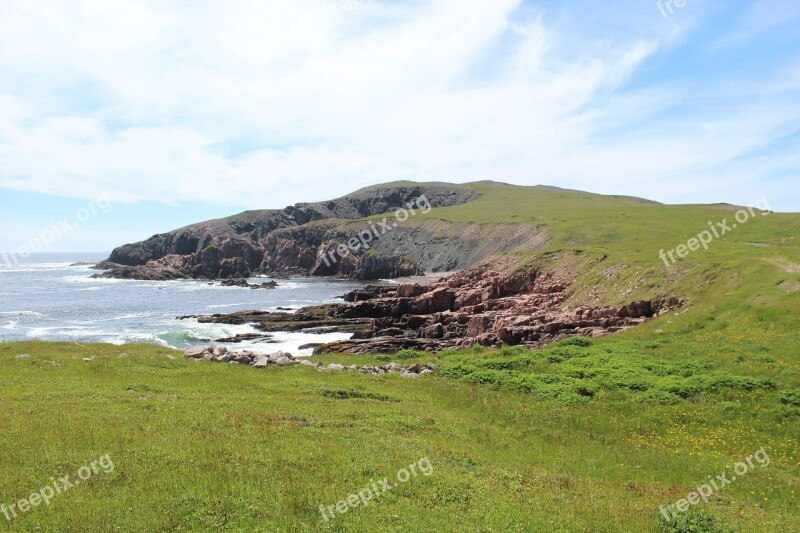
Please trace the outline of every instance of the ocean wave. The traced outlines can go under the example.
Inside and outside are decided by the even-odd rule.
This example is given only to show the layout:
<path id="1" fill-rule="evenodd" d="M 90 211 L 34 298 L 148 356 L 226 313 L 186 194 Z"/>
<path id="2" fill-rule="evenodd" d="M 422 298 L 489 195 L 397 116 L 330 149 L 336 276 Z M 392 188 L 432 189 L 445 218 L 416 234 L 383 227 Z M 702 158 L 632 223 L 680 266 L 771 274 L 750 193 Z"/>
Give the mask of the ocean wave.
<path id="1" fill-rule="evenodd" d="M 305 287 L 307 284 L 296 282 L 288 282 L 284 281 L 282 282 L 278 282 L 277 288 L 269 290 L 291 290 Z"/>
<path id="2" fill-rule="evenodd" d="M 85 338 L 87 339 L 99 336 L 95 326 L 82 326 L 55 326 L 31 328 L 26 334 L 27 338 L 42 339 L 55 336 L 58 337 L 62 336 L 72 338 Z M 110 333 L 108 335 L 114 335 Z"/>
<path id="3" fill-rule="evenodd" d="M 103 278 L 94 278 L 89 275 L 68 275 L 60 278 L 68 283 L 86 283 L 109 284 L 124 282 L 129 282 L 132 280 L 126 280 Z"/>
<path id="4" fill-rule="evenodd" d="M 91 322 L 109 322 L 139 318 L 144 318 L 148 317 L 153 316 L 153 313 L 147 312 L 141 312 L 137 313 L 132 313 L 119 316 L 112 317 L 99 319 L 95 319 Z"/>
<path id="5" fill-rule="evenodd" d="M 61 263 L 26 263 L 16 264 L 10 267 L 6 264 L 0 268 L 0 272 L 25 272 L 48 271 L 63 270 L 69 267 L 72 263 L 65 262 Z"/>
<path id="6" fill-rule="evenodd" d="M 274 332 L 270 343 L 261 343 L 249 341 L 233 344 L 221 344 L 231 350 L 249 350 L 255 353 L 273 353 L 279 351 L 289 352 L 297 356 L 310 356 L 313 352 L 313 348 L 305 348 L 301 350 L 299 347 L 308 344 L 320 344 L 345 340 L 350 339 L 353 334 L 345 333 L 337 333 L 315 334 L 296 332 Z"/>
<path id="7" fill-rule="evenodd" d="M 42 317 L 47 315 L 42 313 L 34 311 L 24 310 L 26 311 L 0 311 L 0 316 L 38 316 Z"/>
<path id="8" fill-rule="evenodd" d="M 208 305 L 207 304 L 206 309 L 211 309 L 226 308 L 240 306 L 253 305 L 245 302 L 241 302 L 243 303 L 221 304 Z"/>

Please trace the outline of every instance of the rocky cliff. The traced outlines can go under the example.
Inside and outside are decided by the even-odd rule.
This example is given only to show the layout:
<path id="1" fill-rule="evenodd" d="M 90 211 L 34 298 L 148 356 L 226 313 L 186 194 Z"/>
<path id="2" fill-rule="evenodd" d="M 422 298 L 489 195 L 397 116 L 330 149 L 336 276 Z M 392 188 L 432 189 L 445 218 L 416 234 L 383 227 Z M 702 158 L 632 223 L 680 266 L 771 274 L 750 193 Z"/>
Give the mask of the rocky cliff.
<path id="1" fill-rule="evenodd" d="M 426 271 L 440 272 L 463 268 L 491 255 L 519 249 L 537 249 L 548 240 L 546 229 L 530 224 L 456 224 L 417 216 L 434 208 L 462 205 L 478 197 L 474 190 L 465 186 L 432 183 L 371 187 L 333 201 L 290 206 L 284 209 L 246 212 L 233 217 L 196 224 L 115 249 L 107 261 L 98 266 L 109 270 L 99 276 L 106 277 L 155 280 L 189 278 L 241 278 L 259 274 L 293 274 L 323 276 L 342 276 L 358 279 L 385 279 L 419 274 Z M 405 210 L 398 218 L 396 210 Z"/>

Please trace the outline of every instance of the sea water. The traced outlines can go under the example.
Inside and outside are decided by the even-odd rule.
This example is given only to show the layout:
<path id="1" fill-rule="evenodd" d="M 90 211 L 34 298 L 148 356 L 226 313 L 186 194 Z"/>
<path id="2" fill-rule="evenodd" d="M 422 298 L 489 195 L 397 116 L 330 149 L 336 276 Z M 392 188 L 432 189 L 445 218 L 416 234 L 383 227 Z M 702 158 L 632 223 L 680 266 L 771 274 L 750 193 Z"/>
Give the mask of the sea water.
<path id="1" fill-rule="evenodd" d="M 93 263 L 104 259 L 107 254 L 35 254 L 17 264 L 0 264 L 0 341 L 37 340 L 82 342 L 127 343 L 150 343 L 178 349 L 207 346 L 217 339 L 259 331 L 249 325 L 203 324 L 194 319 L 178 320 L 178 316 L 226 313 L 243 310 L 277 311 L 279 307 L 295 310 L 308 305 L 342 302 L 341 295 L 363 285 L 357 282 L 320 278 L 297 277 L 288 279 L 277 279 L 278 287 L 274 289 L 254 289 L 222 286 L 217 282 L 201 280 L 149 281 L 92 278 L 98 271 L 83 263 Z M 215 343 L 233 349 L 248 349 L 258 353 L 269 353 L 282 350 L 298 355 L 310 355 L 311 349 L 298 350 L 300 345 L 349 339 L 351 335 L 345 333 L 311 334 L 292 332 L 277 332 L 271 342 Z M 262 283 L 268 279 L 254 278 L 251 283 Z"/>

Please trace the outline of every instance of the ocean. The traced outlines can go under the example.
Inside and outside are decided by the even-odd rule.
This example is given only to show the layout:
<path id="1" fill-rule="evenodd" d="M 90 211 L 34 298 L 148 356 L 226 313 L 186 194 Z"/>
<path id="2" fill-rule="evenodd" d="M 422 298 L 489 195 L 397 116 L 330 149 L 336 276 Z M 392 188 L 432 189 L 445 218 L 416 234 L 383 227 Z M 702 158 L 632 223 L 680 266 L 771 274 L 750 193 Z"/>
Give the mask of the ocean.
<path id="1" fill-rule="evenodd" d="M 196 280 L 152 281 L 97 279 L 90 277 L 98 272 L 85 263 L 95 263 L 106 258 L 106 254 L 71 253 L 57 254 L 34 254 L 17 265 L 0 261 L 0 341 L 41 340 L 54 341 L 123 343 L 148 343 L 179 349 L 207 346 L 215 340 L 240 334 L 259 332 L 252 327 L 217 324 L 202 324 L 193 319 L 177 320 L 177 316 L 228 313 L 241 310 L 258 310 L 275 311 L 279 307 L 297 309 L 304 306 L 340 302 L 342 295 L 364 285 L 354 281 L 300 277 L 276 280 L 279 286 L 274 289 L 255 289 L 222 286 L 217 282 Z M 247 342 L 231 344 L 215 343 L 233 349 L 248 349 L 258 353 L 270 353 L 281 350 L 298 355 L 310 355 L 311 349 L 298 350 L 301 345 L 348 339 L 349 333 L 313 334 L 278 332 L 271 343 Z M 261 283 L 271 278 L 251 278 L 251 283 Z"/>

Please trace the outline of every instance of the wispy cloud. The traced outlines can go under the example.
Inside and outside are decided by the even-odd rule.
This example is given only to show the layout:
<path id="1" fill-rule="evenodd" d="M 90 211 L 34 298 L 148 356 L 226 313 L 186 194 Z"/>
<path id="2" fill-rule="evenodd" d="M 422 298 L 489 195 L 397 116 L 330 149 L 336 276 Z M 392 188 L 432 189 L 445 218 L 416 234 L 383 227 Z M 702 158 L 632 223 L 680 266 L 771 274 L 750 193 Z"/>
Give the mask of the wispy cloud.
<path id="1" fill-rule="evenodd" d="M 100 189 L 117 203 L 148 200 L 166 203 L 197 202 L 245 208 L 268 207 L 335 196 L 367 184 L 401 178 L 454 180 L 492 179 L 527 184 L 542 183 L 646 196 L 669 201 L 748 201 L 785 187 L 785 173 L 800 171 L 800 163 L 783 142 L 800 124 L 799 89 L 796 61 L 796 42 L 770 62 L 770 68 L 754 84 L 749 71 L 702 75 L 702 61 L 714 62 L 720 45 L 754 10 L 742 11 L 723 24 L 698 2 L 665 21 L 654 7 L 635 2 L 609 3 L 577 2 L 556 6 L 512 0 L 437 0 L 425 2 L 354 2 L 340 10 L 326 0 L 198 2 L 0 0 L 0 187 L 82 198 L 94 198 Z M 783 194 L 785 208 L 800 208 L 800 196 Z M 742 184 L 733 191 L 723 185 L 731 178 Z"/>

